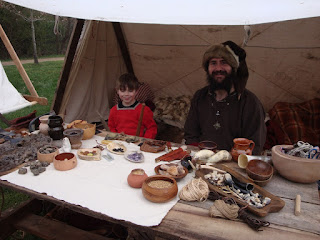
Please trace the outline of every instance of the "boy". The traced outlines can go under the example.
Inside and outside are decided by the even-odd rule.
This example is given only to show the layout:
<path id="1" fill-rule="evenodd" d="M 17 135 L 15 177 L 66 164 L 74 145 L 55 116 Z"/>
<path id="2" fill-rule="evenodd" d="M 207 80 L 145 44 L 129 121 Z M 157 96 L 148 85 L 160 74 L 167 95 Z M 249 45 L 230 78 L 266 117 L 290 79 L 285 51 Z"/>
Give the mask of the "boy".
<path id="1" fill-rule="evenodd" d="M 134 75 L 129 73 L 127 73 L 120 76 L 119 80 L 116 86 L 116 90 L 121 100 L 118 104 L 111 108 L 108 123 L 111 132 L 124 133 L 128 135 L 135 135 L 137 129 L 141 111 L 143 105 L 135 99 L 137 89 L 139 88 L 139 83 Z M 143 116 L 140 133 L 140 137 L 155 139 L 157 132 L 157 126 L 153 118 L 153 114 L 149 107 L 145 106 L 144 109 Z"/>

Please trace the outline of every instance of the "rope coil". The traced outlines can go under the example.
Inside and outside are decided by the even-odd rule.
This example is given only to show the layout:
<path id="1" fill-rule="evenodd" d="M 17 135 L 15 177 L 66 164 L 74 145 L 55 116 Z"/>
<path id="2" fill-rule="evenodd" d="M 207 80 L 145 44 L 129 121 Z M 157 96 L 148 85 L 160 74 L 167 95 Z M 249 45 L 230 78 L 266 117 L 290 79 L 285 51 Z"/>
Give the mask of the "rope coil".
<path id="1" fill-rule="evenodd" d="M 180 199 L 187 201 L 197 201 L 201 202 L 206 201 L 209 195 L 209 188 L 206 182 L 201 178 L 197 178 L 192 180 L 186 185 L 183 187 L 179 194 Z"/>

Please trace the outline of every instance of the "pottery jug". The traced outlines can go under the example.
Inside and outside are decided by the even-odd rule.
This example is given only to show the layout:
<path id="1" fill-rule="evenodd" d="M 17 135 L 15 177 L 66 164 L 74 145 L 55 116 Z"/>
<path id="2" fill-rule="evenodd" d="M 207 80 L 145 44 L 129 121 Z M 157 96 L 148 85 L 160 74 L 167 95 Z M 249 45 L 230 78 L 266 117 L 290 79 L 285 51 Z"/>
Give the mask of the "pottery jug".
<path id="1" fill-rule="evenodd" d="M 54 116 L 49 116 L 48 123 L 49 127 L 49 131 L 48 132 L 50 137 L 54 140 L 59 140 L 63 138 L 64 137 L 63 134 L 64 129 L 62 125 L 63 121 L 61 117 L 57 115 L 52 115 Z"/>
<path id="2" fill-rule="evenodd" d="M 144 181 L 148 176 L 147 175 L 143 169 L 133 169 L 129 175 L 128 174 L 127 181 L 128 183 L 131 187 L 136 188 L 141 188 Z"/>
<path id="3" fill-rule="evenodd" d="M 45 135 L 49 135 L 48 133 L 49 127 L 48 123 L 48 119 L 50 115 L 46 115 L 39 117 L 40 124 L 39 125 L 39 129 L 40 133 L 44 134 Z"/>
<path id="4" fill-rule="evenodd" d="M 233 140 L 234 144 L 233 148 L 231 150 L 232 159 L 236 162 L 238 161 L 238 156 L 241 154 L 252 155 L 252 152 L 255 146 L 255 143 L 251 140 L 244 138 L 236 138 Z"/>

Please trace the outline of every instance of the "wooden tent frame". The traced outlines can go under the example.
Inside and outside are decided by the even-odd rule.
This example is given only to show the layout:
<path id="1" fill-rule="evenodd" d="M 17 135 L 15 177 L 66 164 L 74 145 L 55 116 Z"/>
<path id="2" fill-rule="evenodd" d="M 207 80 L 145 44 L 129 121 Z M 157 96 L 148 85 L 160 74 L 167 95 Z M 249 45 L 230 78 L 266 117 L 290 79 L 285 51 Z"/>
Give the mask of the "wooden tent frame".
<path id="1" fill-rule="evenodd" d="M 33 85 L 24 68 L 13 47 L 0 23 L 0 37 L 2 40 L 7 50 L 18 70 L 22 78 L 26 85 L 26 86 L 30 93 L 30 95 L 22 95 L 25 99 L 33 104 L 48 105 L 48 101 L 47 98 L 43 97 L 39 97 L 39 96 Z M 10 126 L 10 124 L 4 117 L 0 112 L 0 118 L 6 125 Z"/>

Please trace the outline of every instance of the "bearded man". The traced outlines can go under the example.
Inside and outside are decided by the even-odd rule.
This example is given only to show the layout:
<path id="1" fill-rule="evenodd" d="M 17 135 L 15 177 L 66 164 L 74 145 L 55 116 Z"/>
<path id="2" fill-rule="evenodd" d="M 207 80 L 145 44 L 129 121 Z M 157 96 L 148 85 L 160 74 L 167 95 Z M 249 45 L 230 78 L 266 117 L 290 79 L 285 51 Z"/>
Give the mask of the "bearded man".
<path id="1" fill-rule="evenodd" d="M 204 53 L 202 65 L 207 74 L 208 86 L 197 91 L 193 97 L 187 119 L 184 127 L 186 144 L 196 145 L 201 141 L 208 140 L 216 142 L 220 150 L 224 149 L 230 151 L 233 146 L 233 138 L 245 138 L 255 141 L 255 147 L 253 151 L 254 156 L 260 154 L 266 139 L 266 127 L 264 122 L 265 114 L 262 104 L 254 94 L 245 88 L 249 74 L 245 59 L 247 53 L 240 47 L 232 41 L 227 41 L 220 45 L 215 45 L 211 47 Z"/>

